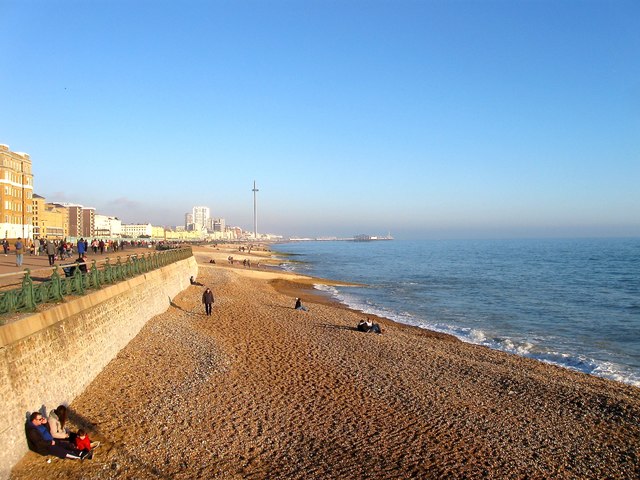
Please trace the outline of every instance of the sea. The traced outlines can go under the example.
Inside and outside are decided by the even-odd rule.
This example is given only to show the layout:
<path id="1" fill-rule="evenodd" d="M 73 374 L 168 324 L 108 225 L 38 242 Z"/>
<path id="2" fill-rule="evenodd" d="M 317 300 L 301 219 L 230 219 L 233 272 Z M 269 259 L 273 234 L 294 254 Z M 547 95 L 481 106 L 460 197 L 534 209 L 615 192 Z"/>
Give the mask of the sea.
<path id="1" fill-rule="evenodd" d="M 385 317 L 398 322 L 450 334 L 464 341 L 558 365 L 570 369 L 640 387 L 640 238 L 599 238 L 589 239 L 432 240 L 342 241 L 308 241 L 277 244 L 271 249 L 281 254 L 281 267 L 286 270 L 316 277 L 359 284 L 355 286 L 327 286 L 320 283 L 315 287 L 353 309 Z"/>

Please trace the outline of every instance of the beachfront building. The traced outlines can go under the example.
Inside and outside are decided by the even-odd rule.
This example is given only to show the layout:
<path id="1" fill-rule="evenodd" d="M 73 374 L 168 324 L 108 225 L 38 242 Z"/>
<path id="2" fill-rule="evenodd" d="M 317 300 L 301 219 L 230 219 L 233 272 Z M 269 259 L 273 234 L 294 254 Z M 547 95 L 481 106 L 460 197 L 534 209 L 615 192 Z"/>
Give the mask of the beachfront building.
<path id="1" fill-rule="evenodd" d="M 68 224 L 69 232 L 69 236 L 80 238 L 83 234 L 83 217 L 82 212 L 83 206 L 81 205 L 70 203 L 57 203 L 57 205 L 61 205 L 67 209 L 69 216 Z"/>
<path id="2" fill-rule="evenodd" d="M 44 210 L 39 213 L 39 223 L 41 224 L 40 233 L 40 238 L 63 239 L 69 235 L 69 213 L 67 208 L 61 205 L 54 203 L 45 203 Z"/>
<path id="3" fill-rule="evenodd" d="M 153 233 L 153 226 L 149 223 L 144 224 L 122 224 L 121 229 L 121 233 L 123 237 L 132 238 L 137 238 L 141 237 L 146 238 L 151 238 Z"/>
<path id="4" fill-rule="evenodd" d="M 87 238 L 93 236 L 95 228 L 95 221 L 96 209 L 92 207 L 82 207 L 82 237 Z"/>
<path id="5" fill-rule="evenodd" d="M 41 212 L 43 212 L 45 207 L 45 198 L 41 196 L 34 193 L 32 197 L 32 214 L 33 236 L 35 238 L 39 238 L 40 236 L 42 225 Z"/>
<path id="6" fill-rule="evenodd" d="M 0 145 L 0 234 L 4 238 L 13 239 L 18 237 L 27 238 L 33 238 L 32 208 L 33 184 L 32 164 L 29 154 L 11 151 L 7 145 Z"/>
<path id="7" fill-rule="evenodd" d="M 243 238 L 244 234 L 244 233 L 241 227 L 236 227 L 238 226 L 234 227 L 230 227 L 229 230 L 234 233 L 233 234 L 234 238 L 238 239 Z"/>
<path id="8" fill-rule="evenodd" d="M 185 216 L 185 220 L 184 229 L 187 230 L 193 230 L 193 214 L 191 213 L 186 213 Z"/>
<path id="9" fill-rule="evenodd" d="M 94 234 L 96 209 L 93 207 L 85 207 L 79 204 L 64 202 L 54 203 L 57 205 L 66 208 L 68 212 L 68 235 L 72 238 L 91 238 Z"/>
<path id="10" fill-rule="evenodd" d="M 210 217 L 210 211 L 209 207 L 203 206 L 194 206 L 192 209 L 193 224 L 196 226 L 192 229 L 197 231 L 207 227 Z"/>
<path id="11" fill-rule="evenodd" d="M 207 229 L 209 233 L 224 233 L 226 230 L 226 222 L 224 218 L 220 218 L 216 219 L 215 218 L 211 218 L 208 226 Z"/>
<path id="12" fill-rule="evenodd" d="M 166 228 L 165 231 L 165 239 L 168 241 L 198 241 L 203 240 L 204 237 L 202 229 L 198 231 L 194 230 L 189 231 L 182 228 L 170 229 Z"/>
<path id="13" fill-rule="evenodd" d="M 65 239 L 68 235 L 68 223 L 69 213 L 65 207 L 55 204 L 45 203 L 44 210 L 39 213 L 39 222 L 41 225 L 40 238 L 55 239 Z"/>
<path id="14" fill-rule="evenodd" d="M 155 240 L 164 240 L 165 238 L 165 228 L 162 226 L 152 226 L 152 238 Z"/>
<path id="15" fill-rule="evenodd" d="M 97 214 L 94 215 L 94 227 L 92 235 L 87 236 L 86 238 L 93 237 L 105 237 L 109 238 L 120 237 L 122 230 L 122 222 L 117 217 Z"/>
<path id="16" fill-rule="evenodd" d="M 33 238 L 38 238 L 61 239 L 66 238 L 68 234 L 68 212 L 66 208 L 58 204 L 52 203 L 47 203 L 45 198 L 37 194 L 33 194 L 32 205 Z"/>

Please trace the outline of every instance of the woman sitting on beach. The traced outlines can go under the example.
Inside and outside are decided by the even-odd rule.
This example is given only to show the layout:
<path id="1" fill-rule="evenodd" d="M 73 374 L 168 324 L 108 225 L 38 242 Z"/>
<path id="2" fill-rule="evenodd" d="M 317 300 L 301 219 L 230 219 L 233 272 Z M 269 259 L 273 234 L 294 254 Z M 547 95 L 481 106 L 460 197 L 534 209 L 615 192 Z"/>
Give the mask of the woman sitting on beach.
<path id="1" fill-rule="evenodd" d="M 54 440 L 66 440 L 71 442 L 74 440 L 75 434 L 67 429 L 65 427 L 67 416 L 67 408 L 63 405 L 59 405 L 57 408 L 50 412 L 48 422 L 50 432 Z"/>
<path id="2" fill-rule="evenodd" d="M 367 333 L 375 333 L 380 334 L 382 333 L 379 324 L 375 324 L 368 318 L 365 320 L 361 320 L 358 324 L 356 328 L 359 332 L 360 331 Z"/>
<path id="3" fill-rule="evenodd" d="M 296 298 L 295 309 L 297 310 L 308 311 L 308 308 L 302 305 L 301 300 L 300 298 Z"/>

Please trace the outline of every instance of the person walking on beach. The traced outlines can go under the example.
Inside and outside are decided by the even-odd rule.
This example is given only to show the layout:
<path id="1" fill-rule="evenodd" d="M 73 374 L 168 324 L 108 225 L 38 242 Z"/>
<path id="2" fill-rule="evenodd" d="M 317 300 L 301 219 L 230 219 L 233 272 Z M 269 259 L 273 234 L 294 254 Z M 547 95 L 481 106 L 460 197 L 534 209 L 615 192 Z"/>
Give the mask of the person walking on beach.
<path id="1" fill-rule="evenodd" d="M 206 315 L 211 316 L 212 309 L 212 305 L 214 302 L 214 297 L 213 292 L 209 289 L 211 288 L 207 287 L 204 292 L 202 298 L 202 302 L 205 306 Z"/>

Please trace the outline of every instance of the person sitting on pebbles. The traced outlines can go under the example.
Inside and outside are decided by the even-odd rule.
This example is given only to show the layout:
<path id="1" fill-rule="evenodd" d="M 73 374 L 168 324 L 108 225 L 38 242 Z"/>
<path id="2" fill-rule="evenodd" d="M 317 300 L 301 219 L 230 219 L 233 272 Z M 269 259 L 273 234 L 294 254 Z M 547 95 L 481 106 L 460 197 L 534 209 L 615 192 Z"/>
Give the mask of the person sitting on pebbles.
<path id="1" fill-rule="evenodd" d="M 375 324 L 368 318 L 365 320 L 361 320 L 358 324 L 356 328 L 359 332 L 360 331 L 367 333 L 373 333 L 380 334 L 382 333 L 379 324 L 375 323 Z"/>
<path id="2" fill-rule="evenodd" d="M 76 449 L 80 452 L 81 457 L 89 460 L 93 459 L 93 449 L 97 448 L 100 444 L 100 442 L 92 442 L 87 434 L 83 429 L 79 429 L 76 436 L 75 441 L 75 445 Z"/>
<path id="3" fill-rule="evenodd" d="M 296 298 L 295 307 L 293 307 L 297 310 L 308 311 L 309 309 L 303 305 L 300 298 Z"/>
<path id="4" fill-rule="evenodd" d="M 27 444 L 29 449 L 41 455 L 53 455 L 59 458 L 77 459 L 78 460 L 82 459 L 79 452 L 71 447 L 67 442 L 59 443 L 54 440 L 46 425 L 47 419 L 38 412 L 33 412 L 30 416 L 25 425 L 25 431 L 27 439 Z"/>

